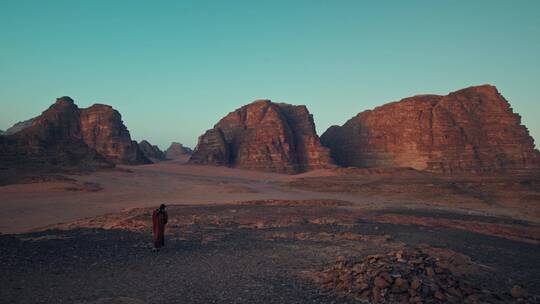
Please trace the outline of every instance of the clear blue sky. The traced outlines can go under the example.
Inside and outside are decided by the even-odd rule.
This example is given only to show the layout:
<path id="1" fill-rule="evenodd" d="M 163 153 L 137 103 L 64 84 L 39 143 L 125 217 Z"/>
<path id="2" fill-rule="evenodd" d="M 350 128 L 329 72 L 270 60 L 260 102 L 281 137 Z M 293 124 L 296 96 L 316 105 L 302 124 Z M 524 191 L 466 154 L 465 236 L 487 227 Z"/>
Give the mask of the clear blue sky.
<path id="1" fill-rule="evenodd" d="M 305 104 L 313 114 L 320 135 L 330 125 L 341 124 L 360 111 L 408 96 L 423 93 L 443 94 L 468 86 L 489 83 L 497 86 L 523 119 L 536 139 L 540 139 L 540 1 L 275 1 L 52 1 L 0 0 L 0 129 L 5 129 L 18 121 L 38 115 L 59 96 L 70 95 L 81 108 L 97 102 L 110 104 L 120 111 L 134 139 L 146 139 L 164 148 L 173 140 L 193 146 L 199 136 L 227 113 L 255 99 L 264 98 L 296 104 Z"/>

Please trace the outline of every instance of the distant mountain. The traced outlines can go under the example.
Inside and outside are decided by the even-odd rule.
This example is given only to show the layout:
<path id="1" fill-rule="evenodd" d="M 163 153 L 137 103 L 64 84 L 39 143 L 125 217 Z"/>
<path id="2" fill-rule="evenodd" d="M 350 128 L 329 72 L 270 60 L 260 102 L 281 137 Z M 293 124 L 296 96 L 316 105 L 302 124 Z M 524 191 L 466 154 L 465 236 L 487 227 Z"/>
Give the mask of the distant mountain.
<path id="1" fill-rule="evenodd" d="M 305 106 L 298 106 L 282 103 L 274 103 L 269 100 L 258 100 L 240 108 L 221 119 L 215 126 L 200 137 L 196 148 L 189 163 L 220 165 L 265 171 L 289 173 L 298 173 L 316 169 L 333 167 L 329 150 L 321 145 L 317 136 L 312 116 Z"/>
<path id="2" fill-rule="evenodd" d="M 193 151 L 188 147 L 183 146 L 181 143 L 176 142 L 172 142 L 170 146 L 165 150 L 165 155 L 166 159 L 170 160 L 174 160 L 187 161 L 190 157 L 192 155 Z"/>
<path id="3" fill-rule="evenodd" d="M 421 95 L 407 98 L 360 113 L 341 126 L 331 126 L 321 137 L 321 143 L 331 149 L 333 158 L 340 166 L 371 167 L 410 167 L 420 170 L 448 173 L 466 171 L 484 171 L 489 170 L 539 168 L 540 164 L 540 153 L 535 149 L 534 142 L 526 127 L 522 125 L 520 116 L 512 111 L 509 103 L 497 90 L 494 86 L 484 85 L 462 89 L 444 96 L 434 95 Z"/>
<path id="4" fill-rule="evenodd" d="M 11 127 L 7 129 L 4 133 L 4 135 L 9 135 L 14 134 L 18 132 L 31 126 L 32 126 L 33 120 L 36 118 L 32 118 L 25 121 L 22 121 L 15 124 Z"/>
<path id="5" fill-rule="evenodd" d="M 157 162 L 162 161 L 166 159 L 165 154 L 165 153 L 160 150 L 158 146 L 154 145 L 151 145 L 148 141 L 144 140 L 143 139 L 140 143 L 139 141 L 139 146 L 145 157 L 149 159 L 153 162 Z"/>
<path id="6" fill-rule="evenodd" d="M 136 142 L 131 141 L 130 135 L 123 123 L 119 113 L 110 106 L 102 105 L 95 105 L 86 109 L 79 109 L 70 97 L 61 97 L 39 116 L 31 120 L 31 126 L 26 122 L 17 125 L 18 131 L 14 133 L 0 137 L 0 166 L 5 167 L 39 167 L 48 166 L 52 167 L 99 166 L 111 166 L 115 164 L 141 164 L 150 162 L 141 152 Z"/>

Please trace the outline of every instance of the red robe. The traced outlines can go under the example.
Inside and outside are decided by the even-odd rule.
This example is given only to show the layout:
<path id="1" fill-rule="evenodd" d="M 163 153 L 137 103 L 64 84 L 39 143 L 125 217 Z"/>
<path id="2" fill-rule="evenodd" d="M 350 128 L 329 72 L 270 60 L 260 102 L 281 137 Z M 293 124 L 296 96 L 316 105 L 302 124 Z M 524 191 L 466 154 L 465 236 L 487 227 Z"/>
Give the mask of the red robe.
<path id="1" fill-rule="evenodd" d="M 152 215 L 153 227 L 153 234 L 154 246 L 155 248 L 159 248 L 164 246 L 164 235 L 165 225 L 167 224 L 168 218 L 167 212 L 159 212 L 159 209 L 155 209 L 157 210 L 154 210 Z"/>

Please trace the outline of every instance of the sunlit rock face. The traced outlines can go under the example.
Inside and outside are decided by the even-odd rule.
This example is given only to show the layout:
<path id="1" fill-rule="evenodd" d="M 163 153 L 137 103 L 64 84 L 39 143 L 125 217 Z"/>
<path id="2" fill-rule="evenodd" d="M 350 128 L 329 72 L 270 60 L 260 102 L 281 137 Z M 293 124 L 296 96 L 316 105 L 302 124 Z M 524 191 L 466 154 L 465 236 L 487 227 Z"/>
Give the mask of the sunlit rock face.
<path id="1" fill-rule="evenodd" d="M 497 90 L 494 86 L 483 85 L 463 89 L 444 96 L 434 95 L 423 95 L 406 98 L 360 113 L 341 126 L 331 126 L 321 137 L 322 144 L 330 149 L 334 159 L 340 166 L 373 167 L 410 167 L 420 170 L 443 172 L 479 171 L 508 169 L 539 168 L 540 156 L 526 127 L 522 125 L 520 116 L 513 112 L 508 102 Z"/>
<path id="2" fill-rule="evenodd" d="M 331 167 L 333 163 L 330 157 L 328 149 L 322 147 L 316 133 L 313 118 L 305 106 L 296 106 L 283 103 L 274 103 L 269 100 L 259 100 L 240 108 L 221 119 L 215 126 L 200 137 L 198 144 L 190 160 L 191 163 L 204 164 L 224 165 L 233 167 L 283 173 L 297 173 L 315 169 Z"/>

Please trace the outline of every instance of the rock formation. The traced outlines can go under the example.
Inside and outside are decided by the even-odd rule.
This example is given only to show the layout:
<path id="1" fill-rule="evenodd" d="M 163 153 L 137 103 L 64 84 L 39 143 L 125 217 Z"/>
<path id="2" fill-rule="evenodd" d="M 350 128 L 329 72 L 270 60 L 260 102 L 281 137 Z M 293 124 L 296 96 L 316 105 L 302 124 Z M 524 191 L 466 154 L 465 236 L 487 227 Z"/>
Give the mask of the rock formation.
<path id="1" fill-rule="evenodd" d="M 166 159 L 172 160 L 185 159 L 190 157 L 193 152 L 193 150 L 188 147 L 183 146 L 181 143 L 176 142 L 172 142 L 170 146 L 165 150 L 165 155 Z"/>
<path id="2" fill-rule="evenodd" d="M 13 134 L 0 137 L 0 163 L 2 167 L 24 167 L 35 168 L 43 166 L 72 166 L 87 165 L 91 166 L 100 165 L 111 165 L 106 160 L 87 145 L 83 140 L 80 122 L 80 110 L 69 97 L 57 98 L 55 103 L 33 120 L 32 125 Z"/>
<path id="3" fill-rule="evenodd" d="M 158 146 L 154 145 L 151 145 L 148 141 L 144 140 L 142 140 L 139 144 L 139 148 L 140 148 L 144 156 L 153 162 L 157 162 L 165 160 L 165 156 L 164 152 L 161 151 Z"/>
<path id="4" fill-rule="evenodd" d="M 100 154 L 113 163 L 122 164 L 141 164 L 150 162 L 143 154 L 136 142 L 131 140 L 130 134 L 123 122 L 119 113 L 110 106 L 101 104 L 95 104 L 90 107 L 81 110 L 80 121 L 84 141 L 89 147 L 94 149 Z"/>
<path id="5" fill-rule="evenodd" d="M 480 171 L 506 169 L 537 168 L 540 163 L 540 154 L 535 148 L 533 140 L 525 126 L 521 125 L 521 117 L 514 113 L 508 102 L 499 93 L 495 87 L 488 85 L 483 85 L 464 89 L 443 96 L 435 95 L 423 95 L 407 98 L 360 113 L 341 126 L 331 126 L 321 137 L 322 144 L 330 148 L 335 161 L 341 166 L 372 167 L 410 167 L 420 170 L 441 172 Z"/>
<path id="6" fill-rule="evenodd" d="M 305 106 L 296 106 L 283 103 L 274 103 L 269 100 L 259 100 L 230 113 L 199 138 L 198 144 L 191 158 L 189 163 L 204 164 L 225 165 L 234 167 L 267 171 L 290 173 L 297 173 L 314 169 L 332 167 L 332 162 L 328 149 L 321 146 L 315 128 L 312 116 Z"/>
<path id="7" fill-rule="evenodd" d="M 136 143 L 131 141 L 129 133 L 123 124 L 118 113 L 108 106 L 96 105 L 86 109 L 79 109 L 70 97 L 61 97 L 39 116 L 33 119 L 31 125 L 23 128 L 12 134 L 0 137 L 0 166 L 7 168 L 34 168 L 52 166 L 52 167 L 111 166 L 115 163 L 145 163 L 149 162 L 141 153 Z"/>

